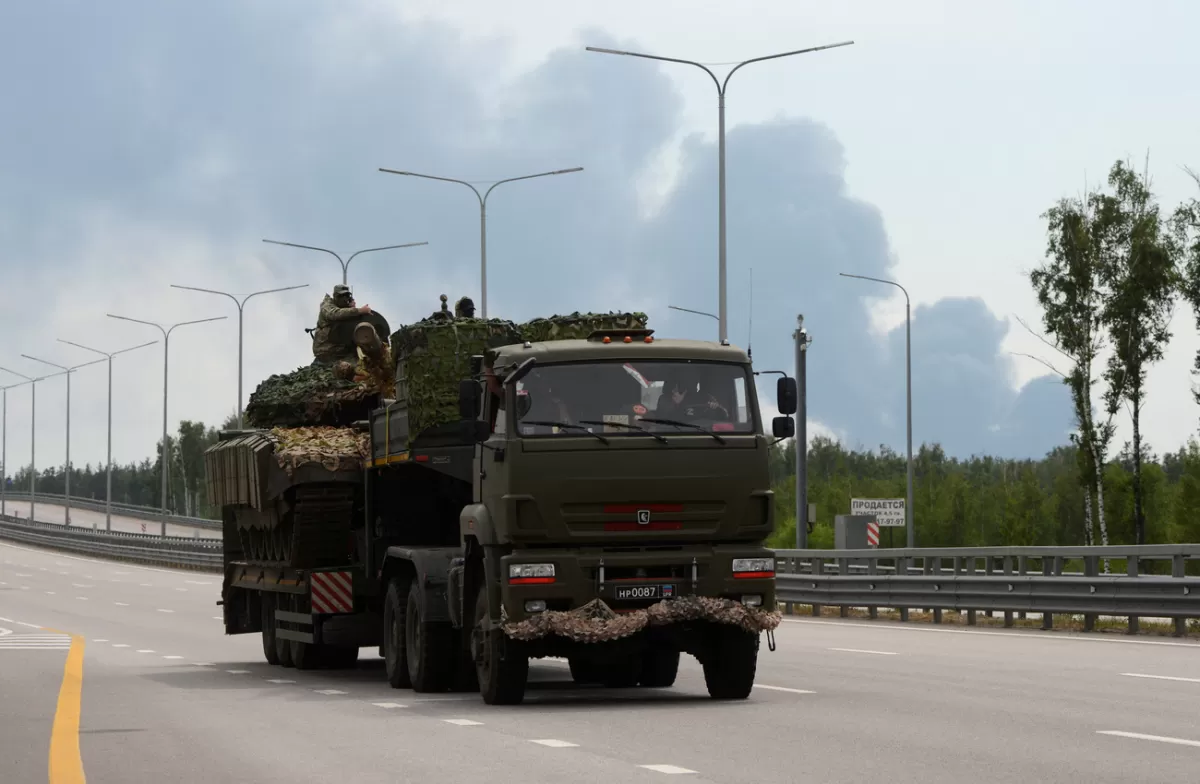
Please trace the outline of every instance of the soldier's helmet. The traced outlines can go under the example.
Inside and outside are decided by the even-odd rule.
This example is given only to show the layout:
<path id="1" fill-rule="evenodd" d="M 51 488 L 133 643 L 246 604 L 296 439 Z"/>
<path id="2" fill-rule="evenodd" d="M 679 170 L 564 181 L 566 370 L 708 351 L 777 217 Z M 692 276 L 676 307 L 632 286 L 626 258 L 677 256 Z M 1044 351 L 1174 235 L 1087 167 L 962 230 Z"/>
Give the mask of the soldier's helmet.
<path id="1" fill-rule="evenodd" d="M 455 305 L 455 313 L 457 317 L 464 318 L 473 318 L 475 314 L 475 306 L 471 298 L 464 296 L 457 301 Z"/>
<path id="2" fill-rule="evenodd" d="M 349 302 L 353 297 L 350 289 L 347 285 L 339 284 L 334 286 L 332 294 L 334 300 L 338 302 Z"/>

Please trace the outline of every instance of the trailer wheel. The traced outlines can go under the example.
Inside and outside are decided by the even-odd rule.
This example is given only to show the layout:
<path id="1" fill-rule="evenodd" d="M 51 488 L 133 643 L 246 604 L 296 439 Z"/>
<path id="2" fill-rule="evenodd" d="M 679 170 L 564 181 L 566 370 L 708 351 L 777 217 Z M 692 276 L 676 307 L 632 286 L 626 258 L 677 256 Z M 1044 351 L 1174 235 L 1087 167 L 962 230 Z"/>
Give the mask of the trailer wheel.
<path id="1" fill-rule="evenodd" d="M 392 688 L 412 688 L 405 653 L 404 628 L 404 605 L 401 595 L 400 583 L 393 579 L 389 584 L 384 607 L 384 631 L 383 629 L 385 667 L 389 684 Z"/>
<path id="2" fill-rule="evenodd" d="M 405 647 L 409 677 L 414 691 L 423 693 L 447 691 L 454 662 L 453 629 L 449 624 L 425 622 L 420 605 L 420 587 L 415 577 L 408 591 L 405 619 Z"/>
<path id="3" fill-rule="evenodd" d="M 479 653 L 475 663 L 480 692 L 485 703 L 491 705 L 501 705 L 520 704 L 523 700 L 528 674 L 528 657 L 520 652 L 501 630 L 483 631 L 484 623 L 488 616 L 488 599 L 486 586 L 481 586 L 474 613 L 474 633 L 481 636 Z"/>
<path id="4" fill-rule="evenodd" d="M 723 627 L 717 630 L 711 648 L 701 663 L 710 697 L 714 699 L 746 699 L 752 690 L 756 672 L 757 657 L 759 646 L 759 635 L 734 627 Z"/>
<path id="5" fill-rule="evenodd" d="M 642 666 L 639 682 L 642 687 L 649 688 L 665 688 L 673 685 L 677 677 L 680 658 L 680 651 L 668 648 L 649 647 L 644 651 L 641 661 Z"/>
<path id="6" fill-rule="evenodd" d="M 291 668 L 295 666 L 292 656 L 292 647 L 290 641 L 283 638 L 275 634 L 275 646 L 276 652 L 280 665 L 286 668 Z M 273 604 L 272 611 L 276 608 L 285 609 L 290 607 L 290 595 L 279 595 L 272 596 Z M 275 623 L 274 618 L 271 622 Z"/>
<path id="7" fill-rule="evenodd" d="M 260 600 L 263 654 L 268 664 L 277 665 L 281 664 L 276 636 L 276 622 L 274 614 L 275 603 L 273 594 L 267 593 L 260 593 Z"/>
<path id="8" fill-rule="evenodd" d="M 321 668 L 324 662 L 325 646 L 317 644 L 290 640 L 291 656 L 294 666 L 301 670 L 312 670 Z M 307 598 L 299 595 L 292 595 L 291 608 L 294 613 L 307 613 L 311 611 Z"/>

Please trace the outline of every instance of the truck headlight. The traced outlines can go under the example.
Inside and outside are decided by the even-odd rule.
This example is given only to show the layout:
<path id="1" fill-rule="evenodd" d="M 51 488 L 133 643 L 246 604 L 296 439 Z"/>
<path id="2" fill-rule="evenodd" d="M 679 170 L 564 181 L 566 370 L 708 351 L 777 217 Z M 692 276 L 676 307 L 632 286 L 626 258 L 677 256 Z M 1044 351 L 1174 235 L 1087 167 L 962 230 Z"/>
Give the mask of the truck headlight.
<path id="1" fill-rule="evenodd" d="M 540 564 L 509 564 L 509 584 L 534 584 L 553 583 L 555 579 L 555 564 L 544 563 Z"/>
<path id="2" fill-rule="evenodd" d="M 741 579 L 774 577 L 775 571 L 775 558 L 739 558 L 732 561 L 733 577 Z"/>

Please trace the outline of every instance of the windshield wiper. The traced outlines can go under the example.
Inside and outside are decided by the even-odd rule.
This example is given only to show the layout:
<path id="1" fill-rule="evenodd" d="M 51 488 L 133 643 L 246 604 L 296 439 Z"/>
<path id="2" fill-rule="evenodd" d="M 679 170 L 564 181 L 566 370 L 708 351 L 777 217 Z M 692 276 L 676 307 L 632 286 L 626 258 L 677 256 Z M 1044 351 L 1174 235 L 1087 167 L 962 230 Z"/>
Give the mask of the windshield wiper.
<path id="1" fill-rule="evenodd" d="M 640 417 L 640 421 L 645 422 L 663 424 L 692 429 L 703 433 L 712 437 L 720 443 L 725 444 L 725 439 L 713 432 L 701 426 L 686 422 L 676 420 Z"/>
<path id="2" fill-rule="evenodd" d="M 593 432 L 589 429 L 580 425 L 558 421 L 536 420 L 520 420 L 518 424 L 525 424 L 545 426 L 579 430 L 596 438 L 607 445 L 610 441 L 603 436 Z"/>
<path id="3" fill-rule="evenodd" d="M 650 436 L 663 443 L 668 443 L 668 440 L 663 436 L 632 424 L 617 422 L 608 422 L 592 420 L 581 420 L 582 424 L 587 424 L 609 426 L 624 428 L 640 432 Z"/>

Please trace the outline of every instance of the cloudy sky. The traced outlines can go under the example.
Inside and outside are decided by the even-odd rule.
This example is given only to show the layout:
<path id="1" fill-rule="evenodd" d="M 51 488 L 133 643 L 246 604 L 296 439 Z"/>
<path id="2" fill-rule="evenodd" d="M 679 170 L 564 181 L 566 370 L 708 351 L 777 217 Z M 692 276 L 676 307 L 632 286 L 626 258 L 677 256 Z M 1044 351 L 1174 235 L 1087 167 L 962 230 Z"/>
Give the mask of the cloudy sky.
<path id="1" fill-rule="evenodd" d="M 109 313 L 165 323 L 225 315 L 224 322 L 182 327 L 170 337 L 170 417 L 217 422 L 236 408 L 237 309 L 227 299 L 168 288 L 177 283 L 239 293 L 305 283 L 309 289 L 255 298 L 245 310 L 246 394 L 265 376 L 306 364 L 319 298 L 342 274 L 331 257 L 260 243 L 266 237 L 346 250 L 422 240 L 429 246 L 359 257 L 349 271 L 356 294 L 399 326 L 436 308 L 438 293 L 478 295 L 478 206 L 464 187 L 378 173 L 383 166 L 483 181 L 577 165 L 585 172 L 501 186 L 489 202 L 489 311 L 516 320 L 574 310 L 644 309 L 661 335 L 714 338 L 716 322 L 666 307 L 717 310 L 716 103 L 713 83 L 698 69 L 584 52 L 590 44 L 718 63 L 845 40 L 851 47 L 749 66 L 732 78 L 728 100 L 729 306 L 731 339 L 752 344 L 758 367 L 792 369 L 792 329 L 800 312 L 815 339 L 808 362 L 811 427 L 855 446 L 904 445 L 904 299 L 894 288 L 837 277 L 843 271 L 899 280 L 913 297 L 914 440 L 940 442 L 950 453 L 1037 456 L 1065 440 L 1071 421 L 1064 388 L 1043 367 L 1011 352 L 1055 356 L 1015 322 L 1039 323 L 1026 277 L 1045 247 L 1040 214 L 1058 198 L 1100 181 L 1115 158 L 1150 156 L 1156 189 L 1167 206 L 1194 193 L 1181 166 L 1200 167 L 1200 52 L 1193 46 L 1200 10 L 1193 2 L 1118 2 L 896 3 L 609 1 L 605 3 L 259 0 L 70 2 L 43 0 L 0 7 L 0 286 L 0 366 L 31 375 L 42 369 L 22 353 L 69 365 L 92 358 L 58 338 L 112 351 L 159 337 L 154 329 L 107 318 Z M 114 384 L 115 459 L 132 461 L 150 454 L 161 427 L 162 343 L 118 358 Z M 1154 449 L 1176 448 L 1196 424 L 1187 371 L 1198 343 L 1188 312 L 1180 310 L 1169 357 L 1152 372 L 1144 430 Z M 75 464 L 104 459 L 105 370 L 100 364 L 74 375 L 72 439 Z M 38 465 L 63 462 L 65 384 L 61 377 L 38 384 Z M 29 390 L 8 391 L 8 458 L 13 468 L 29 460 Z"/>

